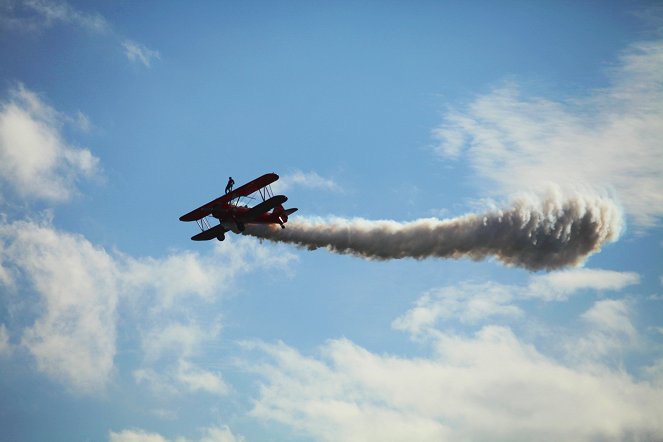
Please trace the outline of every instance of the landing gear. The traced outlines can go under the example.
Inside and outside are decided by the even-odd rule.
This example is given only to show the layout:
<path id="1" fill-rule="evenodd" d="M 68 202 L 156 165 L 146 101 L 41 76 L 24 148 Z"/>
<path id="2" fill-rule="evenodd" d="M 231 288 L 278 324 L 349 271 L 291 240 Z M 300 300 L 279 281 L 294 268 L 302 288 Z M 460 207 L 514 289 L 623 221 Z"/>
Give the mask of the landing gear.
<path id="1" fill-rule="evenodd" d="M 218 241 L 223 241 L 225 238 L 225 233 L 222 233 L 218 235 L 217 238 Z"/>

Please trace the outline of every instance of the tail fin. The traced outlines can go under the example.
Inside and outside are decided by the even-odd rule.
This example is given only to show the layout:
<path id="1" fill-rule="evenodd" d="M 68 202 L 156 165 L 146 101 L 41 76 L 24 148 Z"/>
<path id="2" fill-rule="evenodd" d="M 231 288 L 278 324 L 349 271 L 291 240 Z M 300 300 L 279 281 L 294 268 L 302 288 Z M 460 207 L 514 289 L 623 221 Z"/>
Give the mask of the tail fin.
<path id="1" fill-rule="evenodd" d="M 288 216 L 298 210 L 297 208 L 286 209 L 281 205 L 279 205 L 274 208 L 273 213 L 278 216 L 280 220 L 284 223 L 288 221 Z"/>

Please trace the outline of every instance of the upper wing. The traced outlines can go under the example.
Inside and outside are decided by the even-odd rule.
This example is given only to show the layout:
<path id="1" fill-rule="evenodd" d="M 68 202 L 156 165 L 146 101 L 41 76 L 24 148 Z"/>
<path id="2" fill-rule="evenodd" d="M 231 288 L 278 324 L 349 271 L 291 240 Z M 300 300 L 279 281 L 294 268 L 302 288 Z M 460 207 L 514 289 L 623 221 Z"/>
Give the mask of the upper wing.
<path id="1" fill-rule="evenodd" d="M 278 180 L 279 176 L 274 173 L 268 173 L 245 184 L 222 196 L 214 200 L 209 202 L 198 208 L 180 217 L 180 221 L 193 221 L 198 220 L 210 214 L 215 206 L 229 202 L 238 197 L 247 196 L 272 183 Z"/>

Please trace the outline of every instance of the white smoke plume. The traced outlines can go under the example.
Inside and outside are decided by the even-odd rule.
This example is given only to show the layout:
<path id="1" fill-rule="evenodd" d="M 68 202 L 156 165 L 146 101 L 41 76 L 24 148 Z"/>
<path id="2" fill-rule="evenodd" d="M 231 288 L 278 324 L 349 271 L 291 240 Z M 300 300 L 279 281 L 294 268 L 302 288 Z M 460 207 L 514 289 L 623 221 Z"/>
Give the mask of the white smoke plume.
<path id="1" fill-rule="evenodd" d="M 523 197 L 514 200 L 508 208 L 490 211 L 483 214 L 470 214 L 452 219 L 421 219 L 404 223 L 387 220 L 374 221 L 363 219 L 292 219 L 283 230 L 277 226 L 247 226 L 245 233 L 259 238 L 298 245 L 312 250 L 322 247 L 334 252 L 379 260 L 407 258 L 422 259 L 434 257 L 441 258 L 468 258 L 476 260 L 493 257 L 508 265 L 520 266 L 532 270 L 550 270 L 580 264 L 591 254 L 598 251 L 604 243 L 616 240 L 622 228 L 621 210 L 609 198 L 577 195 L 563 199 L 559 194 L 550 194 L 542 199 Z"/>

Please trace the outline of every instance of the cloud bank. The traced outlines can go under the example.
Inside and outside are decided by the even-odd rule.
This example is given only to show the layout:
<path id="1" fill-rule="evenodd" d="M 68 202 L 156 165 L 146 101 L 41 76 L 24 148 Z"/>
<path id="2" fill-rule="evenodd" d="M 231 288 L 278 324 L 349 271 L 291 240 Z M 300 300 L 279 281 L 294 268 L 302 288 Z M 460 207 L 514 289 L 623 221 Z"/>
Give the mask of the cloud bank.
<path id="1" fill-rule="evenodd" d="M 174 308 L 181 312 L 185 306 L 211 302 L 227 289 L 235 278 L 248 268 L 287 265 L 294 256 L 282 253 L 271 255 L 257 245 L 242 241 L 239 247 L 218 247 L 205 256 L 189 252 L 178 252 L 162 258 L 134 258 L 96 246 L 82 236 L 56 230 L 48 220 L 7 222 L 3 220 L 0 224 L 0 268 L 7 276 L 0 284 L 21 296 L 35 290 L 38 299 L 27 297 L 21 305 L 29 309 L 39 306 L 38 312 L 28 327 L 12 326 L 9 332 L 21 336 L 20 345 L 34 357 L 39 371 L 67 386 L 76 393 L 95 394 L 103 392 L 113 375 L 115 366 L 117 314 L 119 303 L 141 309 L 139 327 L 143 326 L 146 339 L 143 346 L 145 360 L 135 381 L 152 384 L 156 381 L 176 392 L 204 391 L 223 395 L 228 388 L 218 374 L 198 368 L 190 361 L 200 343 L 210 337 L 209 328 L 204 332 L 194 324 L 184 325 L 169 322 L 166 313 Z M 162 358 L 163 352 L 171 352 L 176 356 L 166 364 Z M 155 370 L 157 366 L 167 372 L 165 377 Z"/>
<path id="2" fill-rule="evenodd" d="M 607 198 L 578 195 L 566 199 L 551 191 L 544 199 L 522 197 L 514 201 L 510 207 L 478 215 L 474 214 L 448 220 L 424 219 L 406 223 L 357 219 L 305 220 L 295 219 L 288 223 L 286 229 L 258 226 L 247 226 L 246 234 L 273 241 L 294 244 L 311 249 L 323 247 L 333 252 L 380 260 L 407 258 L 468 258 L 476 260 L 493 257 L 508 265 L 520 266 L 531 270 L 554 269 L 581 263 L 589 255 L 599 250 L 602 245 L 617 238 L 621 230 L 621 217 L 619 209 Z"/>
<path id="3" fill-rule="evenodd" d="M 601 299 L 576 320 L 586 325 L 579 335 L 566 338 L 565 352 L 556 358 L 546 354 L 538 347 L 516 335 L 510 327 L 488 323 L 465 335 L 448 326 L 441 330 L 428 323 L 425 332 L 433 353 L 429 356 L 411 357 L 374 353 L 347 339 L 334 339 L 319 348 L 314 356 L 307 356 L 284 344 L 246 343 L 247 348 L 261 353 L 266 359 L 262 364 L 249 366 L 264 379 L 251 414 L 255 417 L 282 423 L 319 441 L 356 440 L 400 441 L 405 440 L 430 441 L 546 441 L 569 440 L 579 441 L 658 440 L 663 439 L 663 427 L 659 418 L 663 410 L 663 390 L 659 382 L 637 381 L 623 370 L 623 360 L 618 356 L 613 366 L 605 360 L 632 347 L 637 336 L 625 301 Z"/>

